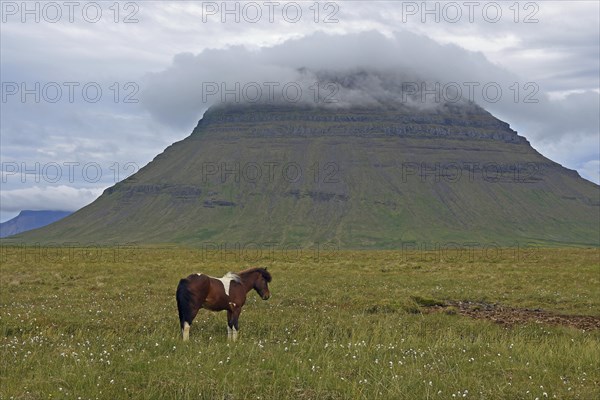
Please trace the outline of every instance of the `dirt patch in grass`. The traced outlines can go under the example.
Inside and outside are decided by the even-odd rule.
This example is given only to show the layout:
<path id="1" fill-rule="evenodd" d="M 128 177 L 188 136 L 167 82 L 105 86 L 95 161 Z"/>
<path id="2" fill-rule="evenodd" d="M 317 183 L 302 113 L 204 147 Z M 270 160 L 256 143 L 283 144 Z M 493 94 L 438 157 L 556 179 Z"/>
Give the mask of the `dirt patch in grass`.
<path id="1" fill-rule="evenodd" d="M 600 317 L 592 316 L 570 315 L 558 314 L 539 309 L 518 308 L 483 302 L 457 301 L 445 301 L 445 305 L 441 306 L 437 305 L 432 307 L 426 307 L 432 311 L 438 311 L 452 314 L 456 313 L 478 319 L 486 319 L 501 324 L 509 326 L 531 322 L 554 325 L 570 326 L 579 329 L 585 330 L 600 329 Z"/>

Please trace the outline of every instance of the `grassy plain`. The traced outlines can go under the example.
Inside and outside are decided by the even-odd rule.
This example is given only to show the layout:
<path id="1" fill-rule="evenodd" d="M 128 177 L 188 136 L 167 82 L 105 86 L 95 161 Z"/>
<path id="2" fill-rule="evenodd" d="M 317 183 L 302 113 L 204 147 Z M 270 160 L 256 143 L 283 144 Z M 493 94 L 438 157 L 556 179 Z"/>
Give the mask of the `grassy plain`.
<path id="1" fill-rule="evenodd" d="M 542 309 L 563 314 L 600 316 L 600 254 L 598 249 L 504 249 L 498 253 L 364 251 L 224 253 L 181 248 L 2 248 L 0 315 L 1 399 L 120 399 L 124 398 L 209 399 L 532 399 L 594 399 L 600 396 L 600 331 L 534 323 L 506 326 L 449 312 L 428 312 L 413 300 L 417 297 L 439 301 L 466 300 Z M 241 334 L 236 344 L 226 341 L 225 314 L 202 311 L 192 326 L 190 343 L 180 341 L 174 292 L 179 278 L 198 271 L 216 275 L 258 265 L 267 267 L 273 273 L 272 298 L 263 302 L 252 292 L 240 318 Z"/>

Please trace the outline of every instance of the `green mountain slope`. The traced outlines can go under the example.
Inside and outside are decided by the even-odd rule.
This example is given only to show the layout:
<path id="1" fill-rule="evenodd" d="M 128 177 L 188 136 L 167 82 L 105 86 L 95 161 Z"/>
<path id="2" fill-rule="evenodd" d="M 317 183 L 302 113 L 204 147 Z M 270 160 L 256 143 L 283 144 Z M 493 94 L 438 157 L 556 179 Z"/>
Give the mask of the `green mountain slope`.
<path id="1" fill-rule="evenodd" d="M 265 246 L 291 244 L 306 246 L 329 243 L 345 248 L 398 248 L 408 242 L 427 243 L 471 243 L 513 245 L 528 242 L 563 245 L 599 245 L 600 198 L 599 187 L 538 153 L 506 124 L 475 105 L 448 106 L 418 111 L 403 106 L 370 108 L 314 108 L 295 106 L 236 105 L 210 109 L 189 137 L 172 145 L 136 174 L 106 190 L 95 202 L 57 223 L 12 238 L 17 242 L 176 243 L 195 245 L 235 243 Z"/>

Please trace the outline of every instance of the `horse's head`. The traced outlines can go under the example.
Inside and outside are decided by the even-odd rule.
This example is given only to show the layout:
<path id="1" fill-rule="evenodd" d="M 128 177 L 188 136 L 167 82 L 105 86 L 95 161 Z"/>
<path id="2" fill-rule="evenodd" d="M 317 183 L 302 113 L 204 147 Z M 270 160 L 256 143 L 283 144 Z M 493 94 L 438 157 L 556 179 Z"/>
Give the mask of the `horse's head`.
<path id="1" fill-rule="evenodd" d="M 257 268 L 256 271 L 258 276 L 255 282 L 253 287 L 259 295 L 263 300 L 268 300 L 270 297 L 270 292 L 268 287 L 268 283 L 271 282 L 272 277 L 266 268 Z"/>

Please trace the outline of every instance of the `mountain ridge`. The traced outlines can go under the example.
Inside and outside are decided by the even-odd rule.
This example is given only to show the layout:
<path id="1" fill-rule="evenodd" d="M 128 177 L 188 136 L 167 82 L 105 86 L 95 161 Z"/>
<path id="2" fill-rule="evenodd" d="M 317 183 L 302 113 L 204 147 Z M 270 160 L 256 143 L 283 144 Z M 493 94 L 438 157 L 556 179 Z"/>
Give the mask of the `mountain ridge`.
<path id="1" fill-rule="evenodd" d="M 260 105 L 226 105 L 209 109 L 188 138 L 171 145 L 137 173 L 109 188 L 95 202 L 56 224 L 15 238 L 22 241 L 42 241 L 50 237 L 63 241 L 86 240 L 102 243 L 136 242 L 141 243 L 176 243 L 197 246 L 219 243 L 273 243 L 309 246 L 318 243 L 333 243 L 342 248 L 396 248 L 403 243 L 465 242 L 476 241 L 502 246 L 523 243 L 597 246 L 600 202 L 597 198 L 598 186 L 539 154 L 524 137 L 477 105 L 447 105 L 421 110 L 406 106 L 348 107 L 271 106 Z"/>
<path id="2" fill-rule="evenodd" d="M 6 237 L 42 227 L 57 221 L 71 214 L 71 211 L 41 210 L 22 210 L 17 216 L 0 224 L 0 238 Z"/>

